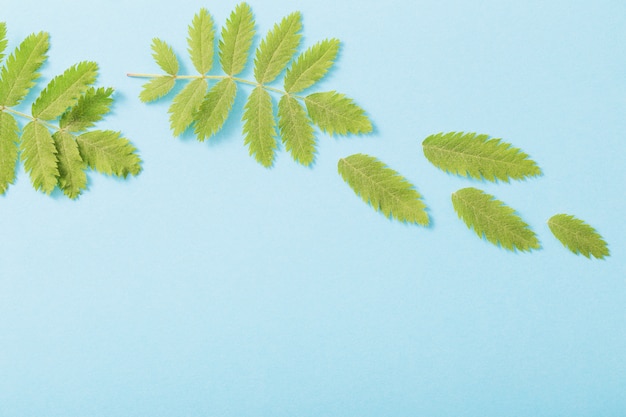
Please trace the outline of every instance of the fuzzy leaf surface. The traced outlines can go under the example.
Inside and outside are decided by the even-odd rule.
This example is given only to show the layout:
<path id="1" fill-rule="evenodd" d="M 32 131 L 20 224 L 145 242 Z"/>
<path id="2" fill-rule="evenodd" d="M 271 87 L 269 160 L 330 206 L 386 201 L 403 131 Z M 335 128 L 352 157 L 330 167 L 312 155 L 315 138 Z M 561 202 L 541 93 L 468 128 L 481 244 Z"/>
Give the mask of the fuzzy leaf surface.
<path id="1" fill-rule="evenodd" d="M 59 131 L 52 135 L 57 152 L 58 168 L 59 173 L 58 182 L 59 188 L 70 198 L 75 200 L 87 186 L 87 177 L 84 171 L 86 165 L 81 157 L 75 137 L 70 133 L 63 131 Z"/>
<path id="2" fill-rule="evenodd" d="M 214 39 L 215 33 L 211 16 L 205 8 L 201 8 L 199 12 L 194 17 L 191 24 L 188 29 L 188 50 L 192 62 L 197 71 L 203 75 L 210 71 L 213 65 L 214 45 Z M 169 74 L 174 75 L 177 71 Z"/>
<path id="3" fill-rule="evenodd" d="M 224 124 L 232 108 L 237 92 L 237 84 L 230 78 L 226 78 L 221 80 L 210 89 L 199 108 L 194 117 L 196 123 L 195 130 L 198 140 L 202 141 L 212 136 L 220 130 Z"/>
<path id="4" fill-rule="evenodd" d="M 90 87 L 84 94 L 79 97 L 77 103 L 62 115 L 59 123 L 61 128 L 71 132 L 79 132 L 94 126 L 96 122 L 100 121 L 110 110 L 113 100 L 112 95 L 114 91 L 112 88 L 98 88 Z"/>
<path id="5" fill-rule="evenodd" d="M 575 254 L 581 254 L 588 258 L 592 256 L 599 259 L 602 259 L 610 255 L 606 242 L 598 232 L 591 226 L 582 220 L 572 215 L 564 214 L 558 214 L 551 217 L 548 221 L 548 225 L 554 236 L 568 249 Z"/>
<path id="6" fill-rule="evenodd" d="M 298 32 L 302 29 L 300 12 L 295 12 L 282 19 L 280 23 L 275 25 L 273 28 L 262 41 L 256 51 L 254 72 L 257 83 L 268 83 L 274 80 L 285 68 L 296 52 L 300 42 L 301 36 Z"/>
<path id="7" fill-rule="evenodd" d="M 139 96 L 141 101 L 145 103 L 149 102 L 154 101 L 164 96 L 170 92 L 174 86 L 176 81 L 174 77 L 170 76 L 161 76 L 152 79 L 143 85 L 143 88 Z"/>
<path id="8" fill-rule="evenodd" d="M 364 110 L 357 105 L 349 98 L 344 95 L 333 91 L 309 94 L 305 99 L 305 103 L 311 120 L 323 131 L 331 135 L 336 134 L 342 135 L 370 133 L 373 129 L 370 121 L 366 115 Z"/>
<path id="9" fill-rule="evenodd" d="M 179 65 L 178 60 L 171 46 L 165 42 L 158 38 L 153 38 L 151 47 L 153 51 L 152 55 L 155 61 L 161 69 L 168 74 L 173 76 L 177 74 L 179 69 Z"/>
<path id="10" fill-rule="evenodd" d="M 301 54 L 287 71 L 284 80 L 284 88 L 287 93 L 297 93 L 311 86 L 324 77 L 334 62 L 340 47 L 340 42 L 336 39 L 326 39 L 314 45 Z"/>
<path id="11" fill-rule="evenodd" d="M 363 201 L 369 204 L 375 210 L 383 213 L 386 217 L 409 223 L 424 225 L 429 225 L 429 218 L 421 196 L 415 189 L 413 185 L 398 173 L 374 157 L 363 154 L 356 154 L 340 159 L 338 163 L 338 171 L 344 180 Z"/>
<path id="12" fill-rule="evenodd" d="M 249 5 L 245 3 L 240 3 L 231 14 L 221 32 L 221 38 L 219 42 L 219 54 L 221 67 L 226 74 L 233 76 L 241 72 L 245 67 L 255 32 L 254 26 L 255 24 L 252 12 Z"/>
<path id="13" fill-rule="evenodd" d="M 278 124 L 281 137 L 287 151 L 289 151 L 295 161 L 307 166 L 313 162 L 315 156 L 316 144 L 314 132 L 309 118 L 305 110 L 298 100 L 288 95 L 283 95 L 279 101 L 278 110 Z"/>
<path id="14" fill-rule="evenodd" d="M 10 184 L 12 184 L 15 178 L 15 169 L 18 157 L 18 134 L 19 128 L 17 122 L 13 116 L 5 112 L 0 112 L 0 194 L 4 194 Z"/>
<path id="15" fill-rule="evenodd" d="M 246 103 L 243 117 L 244 123 L 243 131 L 245 136 L 244 142 L 249 148 L 249 153 L 261 164 L 266 167 L 270 167 L 273 163 L 276 148 L 277 148 L 275 128 L 276 124 L 273 112 L 272 98 L 268 92 L 259 85 L 251 93 Z"/>
<path id="16" fill-rule="evenodd" d="M 97 76 L 98 67 L 96 63 L 86 61 L 73 66 L 69 68 L 62 74 L 53 78 L 41 93 L 32 106 L 32 115 L 37 118 L 45 120 L 52 120 L 64 113 L 67 109 L 75 104 L 80 96 L 87 91 L 90 85 L 94 83 Z"/>
<path id="17" fill-rule="evenodd" d="M 508 250 L 528 251 L 541 248 L 539 242 L 535 234 L 523 220 L 516 214 L 514 210 L 492 196 L 476 188 L 470 187 L 459 190 L 452 194 L 452 203 L 456 212 L 469 228 L 474 230 L 480 238 L 484 237 L 494 245 L 499 245 Z"/>
<path id="18" fill-rule="evenodd" d="M 208 85 L 206 79 L 198 78 L 188 83 L 174 98 L 172 104 L 169 109 L 170 117 L 170 125 L 174 135 L 177 136 L 183 133 L 192 123 L 194 115 L 198 109 L 206 93 Z"/>
<path id="19" fill-rule="evenodd" d="M 25 169 L 29 173 L 32 184 L 36 190 L 40 190 L 50 194 L 56 186 L 59 173 L 57 165 L 57 151 L 52 137 L 46 126 L 34 121 L 27 124 L 24 128 L 22 133 L 20 146 L 21 156 Z"/>
<path id="20" fill-rule="evenodd" d="M 494 182 L 498 180 L 507 182 L 511 179 L 519 180 L 541 175 L 541 170 L 537 165 L 527 154 L 498 138 L 489 139 L 488 135 L 483 134 L 456 132 L 448 132 L 428 136 L 423 142 L 423 150 L 426 157 L 433 165 L 447 172 L 462 176 L 467 176 L 477 179 L 483 179 Z"/>
<path id="21" fill-rule="evenodd" d="M 49 34 L 42 32 L 29 35 L 7 59 L 3 68 L 0 74 L 0 104 L 9 107 L 19 104 L 28 93 L 39 76 L 38 70 L 46 59 L 46 53 L 49 47 Z"/>
<path id="22" fill-rule="evenodd" d="M 97 130 L 84 133 L 77 137 L 77 141 L 81 157 L 87 164 L 91 168 L 103 174 L 125 177 L 129 174 L 136 175 L 141 171 L 141 161 L 134 146 L 126 139 L 121 136 L 120 132 L 105 130 Z"/>
<path id="23" fill-rule="evenodd" d="M 0 22 L 0 63 L 1 63 L 5 55 L 4 54 L 5 51 L 8 43 L 8 41 L 6 37 L 7 31 L 5 22 Z"/>

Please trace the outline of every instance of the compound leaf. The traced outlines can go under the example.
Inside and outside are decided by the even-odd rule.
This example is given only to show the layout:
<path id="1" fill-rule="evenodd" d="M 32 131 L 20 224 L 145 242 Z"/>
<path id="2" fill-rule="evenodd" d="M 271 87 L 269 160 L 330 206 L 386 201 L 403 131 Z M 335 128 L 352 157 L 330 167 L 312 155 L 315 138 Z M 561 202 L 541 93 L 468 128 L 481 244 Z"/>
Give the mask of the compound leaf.
<path id="1" fill-rule="evenodd" d="M 9 107 L 17 105 L 24 98 L 39 76 L 37 71 L 46 59 L 46 53 L 49 47 L 49 35 L 43 31 L 39 33 L 29 35 L 7 59 L 0 75 L 0 105 Z"/>
<path id="2" fill-rule="evenodd" d="M 81 157 L 87 164 L 91 168 L 103 174 L 125 177 L 129 174 L 136 175 L 141 171 L 141 161 L 134 146 L 126 139 L 122 137 L 120 132 L 105 130 L 97 130 L 84 133 L 77 137 L 77 141 Z"/>
<path id="3" fill-rule="evenodd" d="M 171 46 L 165 42 L 158 38 L 153 38 L 151 47 L 153 51 L 152 55 L 159 67 L 168 74 L 173 76 L 177 74 L 179 69 L 179 64 L 176 56 Z"/>
<path id="4" fill-rule="evenodd" d="M 218 132 L 222 127 L 228 116 L 232 108 L 235 98 L 237 90 L 237 84 L 230 78 L 225 78 L 220 81 L 210 89 L 195 115 L 194 118 L 196 122 L 195 130 L 198 140 L 202 141 Z"/>
<path id="5" fill-rule="evenodd" d="M 208 85 L 206 79 L 198 78 L 188 83 L 183 90 L 178 93 L 174 98 L 172 104 L 169 109 L 170 117 L 170 124 L 175 136 L 182 134 L 192 123 L 194 115 L 198 109 L 206 93 Z"/>
<path id="6" fill-rule="evenodd" d="M 17 122 L 13 116 L 4 112 L 0 112 L 0 194 L 4 194 L 10 184 L 12 184 L 15 178 L 15 169 L 18 157 L 18 132 L 19 130 Z"/>
<path id="7" fill-rule="evenodd" d="M 495 245 L 500 245 L 504 248 L 512 251 L 516 250 L 527 251 L 540 248 L 539 242 L 535 234 L 523 220 L 516 214 L 514 210 L 492 196 L 476 188 L 470 187 L 459 190 L 452 194 L 452 203 L 456 212 L 469 228 L 473 228 L 476 234 L 480 237 L 484 236 L 487 240 Z"/>
<path id="8" fill-rule="evenodd" d="M 75 65 L 69 68 L 62 74 L 53 78 L 39 96 L 32 106 L 32 115 L 36 118 L 47 120 L 52 120 L 64 113 L 67 109 L 75 104 L 80 96 L 94 83 L 97 76 L 98 66 L 95 62 L 90 62 L 86 61 Z"/>
<path id="9" fill-rule="evenodd" d="M 24 128 L 22 133 L 20 146 L 21 154 L 25 169 L 29 174 L 33 185 L 36 190 L 41 190 L 48 194 L 50 194 L 56 186 L 59 173 L 57 166 L 57 151 L 52 137 L 48 129 L 39 122 L 34 121 L 27 124 Z"/>
<path id="10" fill-rule="evenodd" d="M 5 55 L 4 54 L 5 49 L 6 49 L 8 42 L 6 38 L 6 32 L 7 34 L 6 26 L 5 22 L 0 22 L 0 64 L 3 59 Z"/>
<path id="11" fill-rule="evenodd" d="M 382 162 L 371 156 L 363 154 L 355 154 L 342 159 L 338 163 L 338 171 L 343 178 L 363 201 L 370 204 L 375 210 L 381 212 L 387 217 L 396 219 L 403 222 L 425 225 L 429 225 L 429 218 L 421 196 L 410 183 L 396 171 L 388 167 Z"/>
<path id="12" fill-rule="evenodd" d="M 582 220 L 572 215 L 564 214 L 558 214 L 551 217 L 548 221 L 548 226 L 554 235 L 567 249 L 576 254 L 581 254 L 588 258 L 592 256 L 599 259 L 609 256 L 610 254 L 607 244 L 599 233 L 591 226 Z"/>
<path id="13" fill-rule="evenodd" d="M 70 132 L 79 132 L 94 126 L 96 122 L 100 121 L 110 110 L 113 100 L 112 95 L 114 91 L 112 88 L 98 88 L 90 87 L 84 94 L 79 97 L 75 105 L 66 111 L 61 117 L 59 122 L 60 128 Z"/>
<path id="14" fill-rule="evenodd" d="M 213 64 L 214 46 L 214 31 L 212 17 L 205 8 L 201 8 L 199 12 L 194 17 L 191 24 L 188 29 L 188 50 L 192 63 L 198 72 L 204 75 L 211 70 Z M 176 65 L 176 71 L 170 74 L 175 75 L 178 69 L 178 65 Z"/>
<path id="15" fill-rule="evenodd" d="M 335 39 L 326 39 L 314 45 L 300 55 L 298 57 L 286 73 L 284 81 L 284 88 L 287 93 L 297 93 L 313 85 L 322 78 L 333 64 L 339 50 L 340 44 L 339 40 Z"/>
<path id="16" fill-rule="evenodd" d="M 149 102 L 154 101 L 169 93 L 175 85 L 175 78 L 172 76 L 161 76 L 152 79 L 148 82 L 143 85 L 143 88 L 139 96 L 141 101 L 145 103 Z"/>
<path id="17" fill-rule="evenodd" d="M 254 74 L 258 83 L 268 83 L 272 81 L 282 72 L 297 50 L 301 37 L 298 33 L 302 29 L 301 20 L 301 13 L 295 12 L 284 18 L 279 24 L 275 24 L 273 28 L 262 41 L 256 51 Z"/>
<path id="18" fill-rule="evenodd" d="M 233 76 L 241 72 L 244 68 L 248 59 L 249 52 L 255 32 L 253 15 L 249 6 L 245 3 L 240 3 L 231 14 L 221 32 L 221 39 L 219 42 L 219 54 L 221 67 L 226 74 Z"/>
<path id="19" fill-rule="evenodd" d="M 59 131 L 52 135 L 57 152 L 58 166 L 59 175 L 58 180 L 59 188 L 71 199 L 76 199 L 87 186 L 87 177 L 84 171 L 86 165 L 81 157 L 75 137 L 72 134 L 65 131 Z"/>
<path id="20" fill-rule="evenodd" d="M 372 124 L 366 115 L 364 110 L 358 106 L 349 98 L 341 94 L 334 91 L 309 94 L 305 99 L 307 109 L 312 121 L 323 131 L 332 135 L 336 133 L 340 135 L 370 133 L 372 130 Z"/>
<path id="21" fill-rule="evenodd" d="M 275 151 L 277 147 L 275 126 L 276 124 L 273 112 L 272 98 L 268 92 L 260 86 L 256 86 L 253 90 L 246 103 L 243 117 L 244 123 L 243 131 L 245 135 L 244 143 L 249 147 L 249 153 L 254 156 L 257 161 L 266 167 L 270 167 L 273 163 Z"/>
<path id="22" fill-rule="evenodd" d="M 278 124 L 282 140 L 285 145 L 286 150 L 290 152 L 294 160 L 304 165 L 310 165 L 314 160 L 316 144 L 313 128 L 304 108 L 296 99 L 288 95 L 283 95 L 280 100 L 278 106 Z"/>
<path id="23" fill-rule="evenodd" d="M 489 139 L 488 135 L 483 134 L 455 132 L 440 133 L 427 137 L 423 142 L 423 149 L 425 157 L 433 164 L 444 171 L 463 176 L 467 176 L 477 179 L 484 179 L 494 182 L 498 179 L 507 182 L 511 179 L 521 180 L 530 177 L 541 175 L 541 170 L 537 165 L 527 154 L 498 138 Z"/>

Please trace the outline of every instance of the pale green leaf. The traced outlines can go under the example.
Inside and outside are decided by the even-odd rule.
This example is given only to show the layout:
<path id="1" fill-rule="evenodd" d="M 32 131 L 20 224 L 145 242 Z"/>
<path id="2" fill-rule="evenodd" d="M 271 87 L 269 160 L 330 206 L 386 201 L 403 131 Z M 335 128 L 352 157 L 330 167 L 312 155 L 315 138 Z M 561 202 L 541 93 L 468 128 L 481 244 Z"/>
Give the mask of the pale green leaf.
<path id="1" fill-rule="evenodd" d="M 111 88 L 98 88 L 90 87 L 84 94 L 80 96 L 76 104 L 64 113 L 60 119 L 60 127 L 70 132 L 79 132 L 94 126 L 102 117 L 108 113 L 113 102 L 112 94 L 115 91 Z"/>
<path id="2" fill-rule="evenodd" d="M 282 140 L 285 145 L 286 150 L 290 152 L 294 160 L 304 165 L 310 165 L 314 159 L 316 147 L 316 143 L 313 128 L 304 108 L 296 99 L 288 95 L 283 95 L 279 101 L 278 110 L 278 124 Z"/>
<path id="3" fill-rule="evenodd" d="M 159 67 L 168 74 L 173 76 L 177 74 L 179 69 L 179 64 L 176 56 L 171 46 L 165 42 L 158 38 L 153 38 L 151 47 L 153 51 L 152 55 Z"/>
<path id="4" fill-rule="evenodd" d="M 194 115 L 198 109 L 206 93 L 208 85 L 206 79 L 198 78 L 188 83 L 183 90 L 178 93 L 174 98 L 172 104 L 169 109 L 170 117 L 170 124 L 175 136 L 182 134 L 192 123 Z"/>
<path id="5" fill-rule="evenodd" d="M 214 30 L 212 18 L 208 11 L 202 7 L 194 17 L 191 24 L 188 29 L 188 50 L 193 64 L 197 71 L 203 75 L 210 71 L 213 65 L 214 45 Z M 175 74 L 176 72 L 170 74 Z"/>
<path id="6" fill-rule="evenodd" d="M 84 171 L 86 164 L 81 157 L 75 137 L 70 133 L 63 131 L 59 131 L 52 135 L 57 152 L 58 166 L 59 175 L 58 182 L 59 188 L 70 198 L 75 200 L 87 186 L 87 177 Z"/>
<path id="7" fill-rule="evenodd" d="M 18 157 L 18 132 L 19 130 L 17 122 L 13 116 L 4 112 L 0 112 L 0 194 L 4 194 L 10 184 L 12 184 L 15 178 L 15 169 Z"/>
<path id="8" fill-rule="evenodd" d="M 496 138 L 490 139 L 488 135 L 483 134 L 456 132 L 440 133 L 427 137 L 423 142 L 423 148 L 424 154 L 429 161 L 442 170 L 462 176 L 467 176 L 477 179 L 484 179 L 491 181 L 501 180 L 507 182 L 511 179 L 521 180 L 530 177 L 541 175 L 541 170 L 533 160 L 525 153 L 509 144 Z"/>
<path id="9" fill-rule="evenodd" d="M 56 186 L 59 173 L 57 165 L 57 151 L 52 137 L 46 126 L 38 122 L 34 121 L 27 124 L 24 128 L 22 133 L 20 146 L 21 154 L 21 158 L 24 163 L 24 167 L 29 174 L 33 185 L 36 190 L 41 190 L 48 194 L 50 194 Z"/>
<path id="10" fill-rule="evenodd" d="M 37 71 L 46 59 L 46 53 L 49 47 L 49 34 L 42 32 L 29 35 L 7 59 L 0 75 L 0 105 L 9 107 L 17 105 L 24 98 L 39 76 Z"/>
<path id="11" fill-rule="evenodd" d="M 356 154 L 340 159 L 338 163 L 338 171 L 344 180 L 363 201 L 379 212 L 383 213 L 386 217 L 413 224 L 429 225 L 429 218 L 422 197 L 416 190 L 413 185 L 398 173 L 376 158 L 365 154 Z"/>
<path id="12" fill-rule="evenodd" d="M 75 104 L 80 96 L 86 92 L 90 85 L 94 83 L 97 76 L 98 67 L 96 63 L 86 61 L 73 66 L 68 69 L 61 75 L 54 77 L 40 94 L 36 101 L 32 104 L 32 115 L 36 118 L 44 120 L 52 120 L 64 113 L 67 109 Z"/>
<path id="13" fill-rule="evenodd" d="M 136 148 L 126 139 L 121 136 L 120 132 L 105 130 L 98 130 L 85 133 L 77 137 L 77 141 L 81 157 L 87 164 L 91 168 L 103 174 L 125 177 L 129 174 L 136 175 L 141 171 L 141 160 L 137 154 Z"/>
<path id="14" fill-rule="evenodd" d="M 321 79 L 328 71 L 333 64 L 339 50 L 340 44 L 339 40 L 335 39 L 326 39 L 312 46 L 298 57 L 286 73 L 284 81 L 284 88 L 287 93 L 297 93 L 311 86 Z"/>
<path id="15" fill-rule="evenodd" d="M 161 76 L 152 79 L 148 82 L 143 85 L 143 88 L 139 96 L 141 101 L 145 103 L 153 101 L 158 99 L 167 94 L 171 91 L 175 84 L 176 80 L 173 76 Z"/>
<path id="16" fill-rule="evenodd" d="M 0 22 L 0 63 L 1 63 L 5 55 L 4 53 L 8 43 L 6 36 L 7 31 L 5 22 Z"/>
<path id="17" fill-rule="evenodd" d="M 490 242 L 512 251 L 516 250 L 527 251 L 540 248 L 540 244 L 535 234 L 523 220 L 516 214 L 514 210 L 492 196 L 476 188 L 470 187 L 459 190 L 452 194 L 452 201 L 455 211 L 470 229 L 472 228 L 479 237 L 484 237 Z"/>
<path id="18" fill-rule="evenodd" d="M 263 40 L 256 51 L 254 74 L 258 83 L 268 83 L 274 80 L 285 68 L 297 50 L 300 42 L 301 36 L 298 32 L 302 29 L 300 12 L 294 12 L 284 18 L 279 24 L 275 24 L 273 28 Z"/>
<path id="19" fill-rule="evenodd" d="M 269 167 L 273 164 L 275 152 L 277 147 L 276 138 L 276 132 L 275 128 L 276 124 L 273 111 L 272 99 L 269 93 L 261 86 L 257 86 L 252 92 L 246 103 L 243 117 L 244 123 L 243 131 L 245 136 L 244 142 L 249 148 L 249 153 L 254 156 L 256 160 L 264 166 Z"/>
<path id="20" fill-rule="evenodd" d="M 610 254 L 607 244 L 599 233 L 591 226 L 582 220 L 567 214 L 558 214 L 551 217 L 548 221 L 548 226 L 554 235 L 567 249 L 576 254 L 581 254 L 588 258 L 592 256 L 599 259 L 609 256 Z"/>
<path id="21" fill-rule="evenodd" d="M 225 78 L 220 81 L 210 89 L 194 116 L 195 124 L 195 131 L 198 140 L 203 141 L 212 136 L 220 130 L 224 124 L 232 108 L 237 92 L 237 84 L 230 78 Z"/>
<path id="22" fill-rule="evenodd" d="M 219 42 L 219 52 L 221 67 L 226 74 L 233 76 L 241 72 L 244 68 L 248 59 L 248 55 L 252 44 L 253 38 L 255 34 L 253 14 L 249 6 L 245 3 L 240 3 L 231 14 L 221 32 L 221 39 Z"/>
<path id="23" fill-rule="evenodd" d="M 305 98 L 305 103 L 311 120 L 323 131 L 332 135 L 360 134 L 372 132 L 372 125 L 365 113 L 365 111 L 344 95 L 334 91 L 317 93 L 309 95 Z"/>

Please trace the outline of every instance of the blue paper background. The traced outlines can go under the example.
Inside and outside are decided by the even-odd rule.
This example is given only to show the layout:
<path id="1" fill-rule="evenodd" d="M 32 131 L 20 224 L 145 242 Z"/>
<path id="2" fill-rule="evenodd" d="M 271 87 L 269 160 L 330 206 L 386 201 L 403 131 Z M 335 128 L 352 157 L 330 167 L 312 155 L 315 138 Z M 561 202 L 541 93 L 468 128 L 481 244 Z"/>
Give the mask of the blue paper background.
<path id="1" fill-rule="evenodd" d="M 1 0 L 0 15 L 9 27 L 10 50 L 32 31 L 49 31 L 52 45 L 37 91 L 53 76 L 80 60 L 95 60 L 102 68 L 98 84 L 117 88 L 114 113 L 98 126 L 122 131 L 139 149 L 144 162 L 142 175 L 125 181 L 90 173 L 88 191 L 77 201 L 35 192 L 20 164 L 17 181 L 0 200 L 0 417 L 156 416 L 623 416 L 626 411 L 626 223 L 624 219 L 626 156 L 626 3 L 622 1 L 464 1 L 460 0 L 382 1 L 251 1 L 260 39 L 280 18 L 297 9 L 303 13 L 305 48 L 326 37 L 338 37 L 343 45 L 336 67 L 317 89 L 345 92 L 367 110 L 377 130 L 367 137 L 332 138 L 320 133 L 316 166 L 304 169 L 281 151 L 271 171 L 255 163 L 242 143 L 240 115 L 248 88 L 244 87 L 223 132 L 207 143 L 171 137 L 167 112 L 169 99 L 145 106 L 137 99 L 143 80 L 127 78 L 126 72 L 156 72 L 149 45 L 155 35 L 171 43 L 189 72 L 185 29 L 200 7 L 207 7 L 220 27 L 237 2 L 71 1 Z M 544 169 L 544 177 L 510 184 L 479 183 L 441 173 L 424 159 L 420 142 L 431 133 L 454 130 L 475 131 L 501 137 L 526 151 Z M 338 158 L 359 152 L 375 155 L 414 183 L 429 206 L 434 225 L 427 229 L 389 221 L 361 202 L 335 172 Z M 449 194 L 465 186 L 478 186 L 517 209 L 538 234 L 544 249 L 528 254 L 513 254 L 480 240 L 455 217 Z M 552 237 L 545 221 L 559 211 L 574 214 L 595 226 L 610 244 L 611 257 L 601 262 L 570 254 Z"/>

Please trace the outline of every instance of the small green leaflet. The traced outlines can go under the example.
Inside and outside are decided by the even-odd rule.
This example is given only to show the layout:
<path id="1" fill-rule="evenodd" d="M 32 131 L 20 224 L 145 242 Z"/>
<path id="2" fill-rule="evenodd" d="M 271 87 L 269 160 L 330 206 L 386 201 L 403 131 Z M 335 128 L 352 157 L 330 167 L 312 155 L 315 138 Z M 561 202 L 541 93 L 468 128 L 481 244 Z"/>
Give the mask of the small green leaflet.
<path id="1" fill-rule="evenodd" d="M 9 107 L 18 105 L 28 93 L 34 84 L 39 75 L 37 71 L 46 59 L 46 53 L 49 47 L 49 34 L 42 32 L 29 35 L 6 61 L 0 73 L 0 105 Z"/>
<path id="2" fill-rule="evenodd" d="M 58 172 L 56 155 L 57 151 L 51 135 L 46 126 L 36 121 L 32 121 L 25 126 L 22 133 L 21 148 L 21 155 L 26 171 L 30 174 L 31 182 L 36 190 L 40 190 L 48 194 L 52 192 L 57 183 Z"/>
<path id="3" fill-rule="evenodd" d="M 200 74 L 205 74 L 209 72 L 213 65 L 214 43 L 214 32 L 212 19 L 208 11 L 203 7 L 194 17 L 191 25 L 188 30 L 188 40 L 189 52 L 193 65 Z M 178 71 L 178 62 L 176 62 L 176 71 L 170 74 L 175 75 Z"/>
<path id="4" fill-rule="evenodd" d="M 140 95 L 141 101 L 145 103 L 149 102 L 154 101 L 164 96 L 170 92 L 173 88 L 175 84 L 176 80 L 173 76 L 160 76 L 153 79 L 143 85 L 143 89 Z"/>
<path id="5" fill-rule="evenodd" d="M 170 116 L 170 123 L 172 131 L 176 136 L 180 135 L 192 124 L 194 117 L 200 106 L 205 96 L 208 84 L 205 79 L 199 78 L 192 81 L 185 86 L 182 91 L 175 96 L 169 110 Z"/>
<path id="6" fill-rule="evenodd" d="M 313 122 L 323 131 L 332 135 L 335 134 L 343 135 L 352 134 L 360 134 L 372 132 L 372 126 L 363 109 L 356 105 L 353 101 L 342 94 L 332 91 L 331 92 L 313 93 L 305 98 L 306 107 Z"/>
<path id="7" fill-rule="evenodd" d="M 198 140 L 202 141 L 218 132 L 222 127 L 233 105 L 237 90 L 237 85 L 231 78 L 225 78 L 217 83 L 207 94 L 199 109 L 195 115 L 196 123 L 195 132 L 197 136 Z"/>
<path id="8" fill-rule="evenodd" d="M 240 3 L 231 14 L 221 32 L 221 39 L 219 42 L 219 52 L 221 67 L 226 74 L 233 76 L 241 72 L 245 67 L 255 33 L 254 24 L 254 19 L 250 7 L 245 3 Z"/>
<path id="9" fill-rule="evenodd" d="M 259 46 L 256 51 L 254 74 L 258 83 L 268 83 L 274 80 L 285 68 L 296 52 L 300 42 L 301 36 L 298 32 L 302 29 L 301 20 L 301 16 L 299 12 L 295 12 L 287 16 L 268 33 Z"/>
<path id="10" fill-rule="evenodd" d="M 127 139 L 123 138 L 119 132 L 107 130 L 98 130 L 85 133 L 77 137 L 77 142 L 82 159 L 86 162 L 89 167 L 103 174 L 124 177 L 130 174 L 137 175 L 141 170 L 141 160 L 136 154 L 136 150 Z"/>
<path id="11" fill-rule="evenodd" d="M 452 202 L 456 212 L 469 228 L 473 228 L 477 235 L 482 238 L 483 236 L 490 242 L 511 251 L 517 250 L 526 251 L 540 248 L 540 244 L 535 234 L 523 220 L 516 214 L 514 210 L 492 196 L 476 188 L 470 187 L 459 190 L 452 194 Z"/>
<path id="12" fill-rule="evenodd" d="M 173 50 L 170 45 L 163 41 L 158 38 L 154 38 L 152 43 L 153 57 L 162 70 L 168 74 L 174 76 L 178 73 L 179 68 L 179 64 L 175 54 Z"/>
<path id="13" fill-rule="evenodd" d="M 339 160 L 338 171 L 343 178 L 363 201 L 370 204 L 376 211 L 380 211 L 387 217 L 396 219 L 403 222 L 425 225 L 429 225 L 429 219 L 426 209 L 426 205 L 421 201 L 421 196 L 409 182 L 398 173 L 374 157 L 363 154 L 355 154 Z"/>
<path id="14" fill-rule="evenodd" d="M 80 132 L 94 126 L 96 122 L 100 121 L 110 110 L 113 100 L 112 95 L 114 91 L 112 88 L 98 88 L 90 87 L 83 95 L 79 97 L 76 104 L 62 115 L 59 122 L 60 128 L 70 132 Z"/>
<path id="15" fill-rule="evenodd" d="M 599 233 L 591 226 L 582 220 L 572 215 L 564 214 L 558 214 L 551 217 L 548 221 L 548 226 L 556 238 L 568 249 L 575 254 L 581 254 L 588 258 L 593 257 L 600 259 L 610 256 L 610 253 L 607 244 Z"/>
<path id="16" fill-rule="evenodd" d="M 4 112 L 0 112 L 0 194 L 4 194 L 9 185 L 13 183 L 15 176 L 15 170 L 18 154 L 18 126 L 17 122 L 13 116 Z"/>
<path id="17" fill-rule="evenodd" d="M 311 122 L 305 110 L 299 102 L 293 96 L 285 95 L 279 100 L 278 113 L 278 123 L 281 137 L 286 149 L 292 156 L 295 161 L 307 166 L 313 162 L 315 155 L 315 136 Z"/>
<path id="18" fill-rule="evenodd" d="M 284 81 L 284 87 L 286 92 L 291 94 L 300 92 L 314 84 L 322 78 L 333 64 L 339 50 L 340 42 L 336 39 L 327 39 L 312 46 L 298 57 L 286 73 Z"/>
<path id="19" fill-rule="evenodd" d="M 496 138 L 490 139 L 488 135 L 483 134 L 456 132 L 440 133 L 429 136 L 423 141 L 423 150 L 426 157 L 432 164 L 445 171 L 462 176 L 467 176 L 477 179 L 485 179 L 493 182 L 500 180 L 507 182 L 511 179 L 519 180 L 541 175 L 541 170 L 533 160 L 529 159 L 528 155 L 511 145 Z"/>
<path id="20" fill-rule="evenodd" d="M 248 99 L 243 116 L 244 124 L 245 143 L 249 148 L 250 155 L 254 156 L 259 163 L 266 167 L 270 167 L 273 163 L 275 150 L 277 146 L 275 138 L 276 134 L 272 100 L 271 96 L 266 90 L 259 86 L 254 89 Z"/>
<path id="21" fill-rule="evenodd" d="M 0 63 L 4 58 L 4 52 L 7 46 L 8 42 L 6 38 L 6 25 L 4 22 L 0 22 Z"/>
<path id="22" fill-rule="evenodd" d="M 68 197 L 73 199 L 77 198 L 80 194 L 87 186 L 87 177 L 84 171 L 87 166 L 81 157 L 75 137 L 72 134 L 65 131 L 59 131 L 52 135 L 57 152 L 58 166 L 59 175 L 58 182 L 59 187 Z"/>

